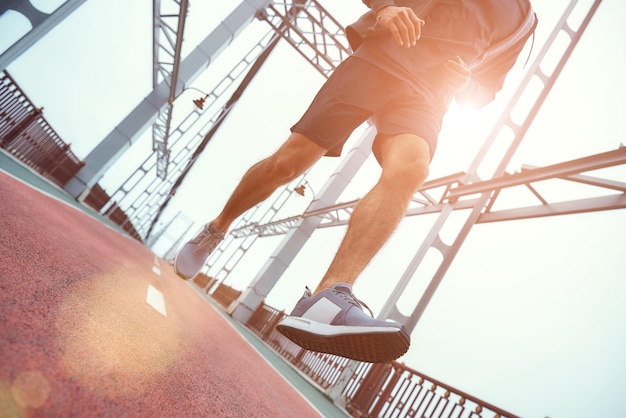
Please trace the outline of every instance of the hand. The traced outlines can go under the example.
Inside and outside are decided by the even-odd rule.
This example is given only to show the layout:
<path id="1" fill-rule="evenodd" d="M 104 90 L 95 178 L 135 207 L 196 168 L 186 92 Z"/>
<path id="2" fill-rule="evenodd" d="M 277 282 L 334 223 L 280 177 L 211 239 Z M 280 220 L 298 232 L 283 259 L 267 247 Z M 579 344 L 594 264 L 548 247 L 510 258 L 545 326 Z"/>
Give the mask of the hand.
<path id="1" fill-rule="evenodd" d="M 421 36 L 421 27 L 425 24 L 424 20 L 420 19 L 410 7 L 387 6 L 378 11 L 376 16 L 377 20 L 377 24 L 390 31 L 396 43 L 407 48 L 414 46 Z"/>
<path id="2" fill-rule="evenodd" d="M 472 75 L 472 71 L 466 63 L 458 55 L 453 59 L 451 59 L 446 62 L 443 67 L 443 73 L 444 81 L 449 89 L 455 94 L 463 92 L 469 85 Z"/>

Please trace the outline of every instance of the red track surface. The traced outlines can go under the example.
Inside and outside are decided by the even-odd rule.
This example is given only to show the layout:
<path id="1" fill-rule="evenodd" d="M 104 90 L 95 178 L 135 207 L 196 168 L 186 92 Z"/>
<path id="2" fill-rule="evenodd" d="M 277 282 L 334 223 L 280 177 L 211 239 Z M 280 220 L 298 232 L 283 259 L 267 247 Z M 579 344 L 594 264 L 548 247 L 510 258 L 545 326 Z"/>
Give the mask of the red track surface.
<path id="1" fill-rule="evenodd" d="M 152 253 L 138 242 L 124 236 L 83 213 L 37 191 L 0 172 L 0 417 L 89 417 L 93 416 L 130 417 L 295 417 L 319 416 L 316 411 L 262 359 L 219 313 L 173 273 L 170 266 L 156 259 Z M 166 317 L 160 311 L 160 293 L 164 301 Z"/>

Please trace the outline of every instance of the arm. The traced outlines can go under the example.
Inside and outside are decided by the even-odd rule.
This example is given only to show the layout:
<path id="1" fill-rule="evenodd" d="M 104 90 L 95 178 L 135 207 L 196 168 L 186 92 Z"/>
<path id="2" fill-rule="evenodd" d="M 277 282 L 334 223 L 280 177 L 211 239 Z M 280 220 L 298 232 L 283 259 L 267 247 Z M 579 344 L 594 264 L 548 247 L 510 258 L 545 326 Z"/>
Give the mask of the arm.
<path id="1" fill-rule="evenodd" d="M 488 84 L 488 79 L 481 80 L 481 76 L 473 74 L 471 68 L 458 56 L 453 59 L 448 60 L 442 67 L 443 79 L 446 88 L 453 93 L 458 104 L 463 107 L 469 107 L 480 108 L 492 101 L 496 93 L 500 88 Z"/>
<path id="2" fill-rule="evenodd" d="M 455 94 L 455 98 L 458 104 L 463 107 L 467 107 L 480 108 L 488 104 L 495 99 L 496 94 L 502 89 L 506 76 L 516 61 L 517 54 L 515 54 L 512 61 L 508 61 L 490 69 L 474 73 L 471 78 L 465 89 Z"/>
<path id="3" fill-rule="evenodd" d="M 507 51 L 492 59 L 475 69 L 471 76 L 470 81 L 465 89 L 456 93 L 455 98 L 458 104 L 462 106 L 471 106 L 477 108 L 483 107 L 492 101 L 496 95 L 502 88 L 507 75 L 516 62 L 526 43 L 526 37 L 519 42 Z"/>
<path id="4" fill-rule="evenodd" d="M 415 12 L 414 10 L 409 8 L 396 6 L 394 0 L 363 0 L 364 4 L 372 10 L 363 15 L 354 23 L 346 27 L 346 34 L 352 50 L 356 51 L 366 37 L 392 32 L 395 40 L 398 44 L 408 47 L 412 46 L 414 41 L 418 40 L 421 33 L 421 27 L 425 23 L 417 15 L 420 11 Z M 423 11 L 428 10 L 433 1 L 426 3 Z"/>
<path id="5" fill-rule="evenodd" d="M 456 102 L 462 107 L 471 107 L 477 109 L 484 107 L 494 99 L 496 94 L 501 88 L 497 88 L 489 87 L 484 84 L 482 84 L 474 79 L 472 79 L 464 91 L 455 95 Z"/>

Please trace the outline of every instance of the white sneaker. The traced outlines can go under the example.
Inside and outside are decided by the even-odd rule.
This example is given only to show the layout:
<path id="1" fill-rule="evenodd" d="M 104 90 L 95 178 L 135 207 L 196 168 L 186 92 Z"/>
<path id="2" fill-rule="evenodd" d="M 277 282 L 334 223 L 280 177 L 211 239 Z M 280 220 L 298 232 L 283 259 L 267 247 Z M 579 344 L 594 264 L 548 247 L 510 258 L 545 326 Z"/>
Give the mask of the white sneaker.
<path id="1" fill-rule="evenodd" d="M 182 278 L 186 280 L 191 279 L 199 273 L 209 256 L 224 238 L 224 233 L 218 230 L 212 224 L 206 224 L 199 233 L 182 247 L 177 254 L 174 261 L 174 271 Z"/>
<path id="2" fill-rule="evenodd" d="M 305 349 L 336 355 L 364 362 L 379 363 L 392 361 L 406 353 L 410 344 L 410 336 L 405 327 L 398 322 L 375 319 L 368 307 L 354 296 L 350 284 L 340 283 L 313 296 L 308 288 L 291 313 L 278 324 L 276 329 L 292 341 Z M 362 306 L 369 310 L 371 315 L 364 313 Z"/>

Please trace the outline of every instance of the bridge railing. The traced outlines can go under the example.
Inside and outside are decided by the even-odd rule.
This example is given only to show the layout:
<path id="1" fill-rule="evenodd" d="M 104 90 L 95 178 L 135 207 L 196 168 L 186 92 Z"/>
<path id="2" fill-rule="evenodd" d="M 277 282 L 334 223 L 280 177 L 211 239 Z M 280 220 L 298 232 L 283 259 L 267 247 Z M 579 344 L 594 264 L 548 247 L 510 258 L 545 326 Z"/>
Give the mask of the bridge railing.
<path id="1" fill-rule="evenodd" d="M 80 169 L 85 164 L 70 150 L 70 145 L 65 143 L 43 117 L 41 108 L 36 108 L 7 72 L 3 71 L 0 75 L 0 147 L 17 159 L 61 187 L 65 185 Z"/>
<path id="2" fill-rule="evenodd" d="M 65 143 L 43 116 L 42 108 L 37 108 L 17 84 L 7 71 L 1 71 L 0 76 L 0 147 L 13 157 L 59 187 L 65 186 L 78 172 L 86 164 L 73 153 L 69 144 Z M 119 225 L 131 236 L 141 241 L 142 239 L 133 225 L 129 223 L 125 212 L 114 203 L 106 213 L 110 220 Z M 83 198 L 83 203 L 96 210 L 100 210 L 109 199 L 108 194 L 97 184 L 90 189 L 90 193 Z"/>

